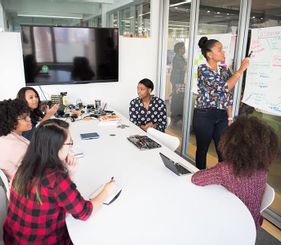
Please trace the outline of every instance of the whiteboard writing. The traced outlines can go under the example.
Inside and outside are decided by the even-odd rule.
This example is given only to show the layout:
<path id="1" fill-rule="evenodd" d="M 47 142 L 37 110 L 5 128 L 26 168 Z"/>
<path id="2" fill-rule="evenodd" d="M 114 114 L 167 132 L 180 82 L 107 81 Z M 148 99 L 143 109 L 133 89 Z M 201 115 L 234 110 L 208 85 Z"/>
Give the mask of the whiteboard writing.
<path id="1" fill-rule="evenodd" d="M 279 26 L 275 27 L 257 29 L 253 29 L 251 38 L 250 49 L 253 53 L 251 57 L 250 65 L 247 71 L 247 75 L 245 88 L 242 102 L 268 113 L 281 116 L 281 27 Z"/>

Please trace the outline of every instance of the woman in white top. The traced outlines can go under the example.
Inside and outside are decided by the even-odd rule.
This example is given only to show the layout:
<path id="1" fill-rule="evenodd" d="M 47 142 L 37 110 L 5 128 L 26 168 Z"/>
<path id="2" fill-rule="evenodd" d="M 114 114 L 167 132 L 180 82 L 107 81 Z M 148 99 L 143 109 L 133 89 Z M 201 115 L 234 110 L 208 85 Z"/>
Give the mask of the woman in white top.
<path id="1" fill-rule="evenodd" d="M 0 169 L 5 173 L 10 183 L 19 166 L 28 146 L 29 142 L 30 141 L 22 136 L 22 133 L 31 129 L 32 125 L 30 117 L 30 110 L 26 104 L 22 101 L 18 99 L 13 100 L 5 100 L 0 102 L 0 150 Z"/>

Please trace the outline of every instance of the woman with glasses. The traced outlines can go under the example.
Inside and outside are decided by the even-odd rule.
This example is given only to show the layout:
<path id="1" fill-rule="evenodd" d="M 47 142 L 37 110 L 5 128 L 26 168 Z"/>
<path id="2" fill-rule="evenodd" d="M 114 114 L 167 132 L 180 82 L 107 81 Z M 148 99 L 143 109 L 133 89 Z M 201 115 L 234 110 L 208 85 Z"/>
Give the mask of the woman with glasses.
<path id="1" fill-rule="evenodd" d="M 0 150 L 0 166 L 1 170 L 5 173 L 10 182 L 19 166 L 28 146 L 29 142 L 27 139 L 22 136 L 22 133 L 27 131 L 32 128 L 31 120 L 29 116 L 29 109 L 25 103 L 18 99 L 13 100 L 5 100 L 0 102 Z"/>
<path id="2" fill-rule="evenodd" d="M 59 108 L 59 104 L 56 104 L 49 109 L 47 106 L 45 113 L 45 115 L 40 109 L 41 103 L 40 98 L 38 93 L 34 88 L 30 87 L 24 87 L 19 90 L 19 91 L 16 98 L 20 99 L 26 103 L 30 110 L 30 115 L 32 123 L 32 129 L 29 131 L 24 133 L 23 136 L 29 140 L 30 140 L 38 122 L 41 122 L 46 120 L 52 117 L 56 113 Z"/>
<path id="3" fill-rule="evenodd" d="M 116 187 L 115 181 L 112 180 L 106 184 L 101 192 L 91 200 L 85 200 L 76 188 L 76 186 L 69 177 L 69 172 L 65 165 L 70 163 L 68 158 L 72 142 L 68 123 L 58 119 L 50 119 L 41 123 L 36 129 L 20 166 L 14 178 L 11 189 L 10 199 L 7 217 L 4 226 L 4 240 L 5 244 L 63 244 L 67 245 L 72 243 L 67 230 L 65 218 L 67 213 L 80 220 L 86 220 L 97 210 Z"/>

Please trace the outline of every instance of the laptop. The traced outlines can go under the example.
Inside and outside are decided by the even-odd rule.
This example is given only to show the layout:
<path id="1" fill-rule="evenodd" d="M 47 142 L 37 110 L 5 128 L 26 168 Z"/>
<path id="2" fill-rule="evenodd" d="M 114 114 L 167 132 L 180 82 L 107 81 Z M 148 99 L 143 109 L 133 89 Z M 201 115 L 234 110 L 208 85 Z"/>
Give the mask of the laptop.
<path id="1" fill-rule="evenodd" d="M 159 148 L 162 146 L 147 136 L 137 135 L 133 135 L 126 138 L 138 148 L 141 150 L 143 150 Z"/>
<path id="2" fill-rule="evenodd" d="M 165 166 L 169 169 L 176 174 L 180 176 L 181 175 L 187 174 L 192 172 L 190 172 L 190 171 L 178 163 L 176 163 L 160 152 L 159 153 L 162 159 Z"/>

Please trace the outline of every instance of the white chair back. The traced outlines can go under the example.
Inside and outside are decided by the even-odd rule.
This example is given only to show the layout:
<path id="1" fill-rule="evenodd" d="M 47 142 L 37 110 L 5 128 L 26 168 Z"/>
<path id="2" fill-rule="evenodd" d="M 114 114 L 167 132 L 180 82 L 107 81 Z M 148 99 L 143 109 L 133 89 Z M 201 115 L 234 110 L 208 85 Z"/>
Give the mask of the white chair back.
<path id="1" fill-rule="evenodd" d="M 173 151 L 175 151 L 178 147 L 180 143 L 180 140 L 176 137 L 162 132 L 153 128 L 148 128 L 147 132 L 149 136 L 159 142 L 159 143 L 164 145 Z"/>
<path id="2" fill-rule="evenodd" d="M 4 173 L 0 169 L 0 245 L 4 244 L 3 237 L 3 227 L 7 214 L 8 204 L 8 200 L 9 194 L 7 193 L 9 190 L 9 186 L 8 181 Z"/>
<path id="3" fill-rule="evenodd" d="M 10 189 L 9 185 L 8 180 L 6 176 L 2 170 L 0 168 L 0 179 L 1 179 L 4 186 L 6 195 L 8 200 L 9 200 L 10 195 L 10 191 L 9 187 Z"/>
<path id="4" fill-rule="evenodd" d="M 275 192 L 273 188 L 268 184 L 266 184 L 266 186 L 262 201 L 261 205 L 260 212 L 262 212 L 271 205 L 275 197 Z"/>

